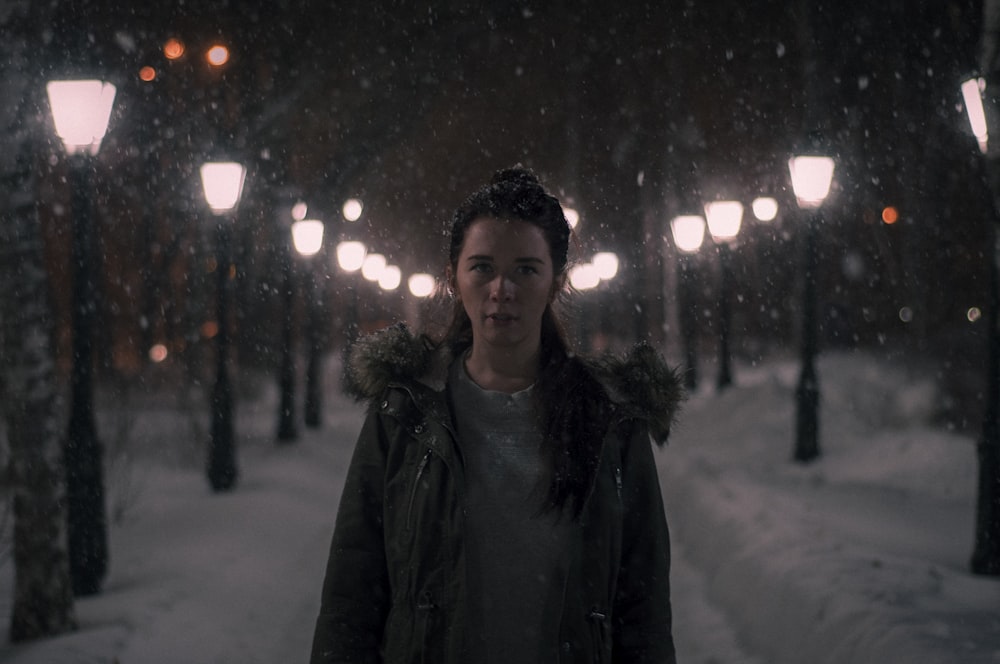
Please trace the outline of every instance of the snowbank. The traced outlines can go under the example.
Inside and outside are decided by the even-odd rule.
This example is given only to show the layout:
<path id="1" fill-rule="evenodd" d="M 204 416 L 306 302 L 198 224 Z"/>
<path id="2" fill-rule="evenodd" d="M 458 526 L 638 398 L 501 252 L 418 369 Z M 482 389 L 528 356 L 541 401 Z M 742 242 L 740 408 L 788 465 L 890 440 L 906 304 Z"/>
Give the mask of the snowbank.
<path id="1" fill-rule="evenodd" d="M 669 448 L 659 456 L 664 493 L 674 538 L 706 576 L 709 596 L 727 615 L 746 648 L 772 664 L 883 664 L 887 662 L 1000 662 L 1000 580 L 970 576 L 967 570 L 973 539 L 976 460 L 973 440 L 931 429 L 921 420 L 930 418 L 933 386 L 866 356 L 842 354 L 821 359 L 821 459 L 806 467 L 792 463 L 795 367 L 791 362 L 741 371 L 734 387 L 719 395 L 704 389 L 687 402 Z"/>

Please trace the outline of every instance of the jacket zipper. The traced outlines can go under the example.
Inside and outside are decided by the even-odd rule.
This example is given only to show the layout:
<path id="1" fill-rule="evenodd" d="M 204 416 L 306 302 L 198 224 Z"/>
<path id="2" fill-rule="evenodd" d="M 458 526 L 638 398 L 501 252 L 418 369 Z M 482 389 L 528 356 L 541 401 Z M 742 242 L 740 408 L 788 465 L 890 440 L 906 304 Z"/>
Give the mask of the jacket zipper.
<path id="1" fill-rule="evenodd" d="M 430 612 L 437 608 L 433 595 L 430 590 L 424 590 L 420 595 L 416 608 L 420 613 L 419 621 L 420 625 L 420 662 L 423 664 L 427 661 L 428 641 L 430 616 Z"/>
<path id="2" fill-rule="evenodd" d="M 413 507 L 420 479 L 429 461 L 433 451 L 429 448 L 418 465 L 416 471 L 412 487 L 408 506 L 406 523 L 407 525 L 407 531 L 411 530 L 411 520 Z"/>
<path id="3" fill-rule="evenodd" d="M 622 491 L 623 487 L 622 474 L 622 470 L 620 465 L 616 465 L 614 469 L 615 481 L 617 495 L 620 502 L 622 499 Z"/>
<path id="4" fill-rule="evenodd" d="M 589 612 L 587 616 L 590 621 L 594 648 L 593 655 L 593 660 L 595 664 L 601 664 L 604 660 L 604 634 L 603 625 L 606 620 L 607 615 L 595 607 Z"/>

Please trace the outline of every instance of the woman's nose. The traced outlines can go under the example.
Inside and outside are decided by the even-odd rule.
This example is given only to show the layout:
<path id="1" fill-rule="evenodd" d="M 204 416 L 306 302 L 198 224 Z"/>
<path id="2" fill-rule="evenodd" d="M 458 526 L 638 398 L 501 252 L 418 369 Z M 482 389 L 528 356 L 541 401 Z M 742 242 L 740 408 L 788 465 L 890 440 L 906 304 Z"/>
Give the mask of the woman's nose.
<path id="1" fill-rule="evenodd" d="M 491 292 L 491 298 L 495 301 L 508 301 L 512 299 L 513 291 L 513 284 L 507 279 L 501 276 L 495 279 L 492 285 Z"/>

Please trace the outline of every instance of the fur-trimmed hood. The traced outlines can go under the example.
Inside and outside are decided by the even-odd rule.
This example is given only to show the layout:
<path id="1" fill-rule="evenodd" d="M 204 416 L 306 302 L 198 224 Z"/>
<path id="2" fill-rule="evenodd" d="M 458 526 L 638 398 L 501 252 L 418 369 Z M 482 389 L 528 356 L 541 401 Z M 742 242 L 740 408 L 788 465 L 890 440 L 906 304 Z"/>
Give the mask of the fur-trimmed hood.
<path id="1" fill-rule="evenodd" d="M 392 383 L 419 382 L 439 392 L 444 389 L 449 364 L 453 358 L 447 347 L 438 347 L 425 336 L 414 336 L 404 324 L 397 324 L 361 338 L 350 349 L 345 369 L 345 392 L 359 400 L 372 400 L 380 396 Z M 652 438 L 660 445 L 664 444 L 685 393 L 676 371 L 668 367 L 662 357 L 648 344 L 640 343 L 622 357 L 605 356 L 595 360 L 582 360 L 594 376 L 604 387 L 610 399 L 625 415 L 647 421 Z"/>

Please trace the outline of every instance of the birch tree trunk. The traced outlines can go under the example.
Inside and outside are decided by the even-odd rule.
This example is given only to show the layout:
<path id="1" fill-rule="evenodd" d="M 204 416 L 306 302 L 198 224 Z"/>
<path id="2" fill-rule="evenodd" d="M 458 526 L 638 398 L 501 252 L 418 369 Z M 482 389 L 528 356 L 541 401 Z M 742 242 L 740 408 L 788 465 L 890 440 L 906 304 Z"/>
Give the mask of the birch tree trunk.
<path id="1" fill-rule="evenodd" d="M 9 471 L 14 507 L 14 545 L 15 581 L 10 637 L 15 642 L 60 634 L 76 627 L 68 563 L 61 447 L 56 405 L 56 379 L 52 330 L 53 324 L 36 202 L 36 155 L 42 143 L 43 73 L 31 56 L 37 56 L 47 3 L 33 3 L 29 0 L 2 0 L 0 8 L 0 97 L 6 101 L 0 106 L 0 318 L 0 407 L 6 423 L 10 452 Z"/>

